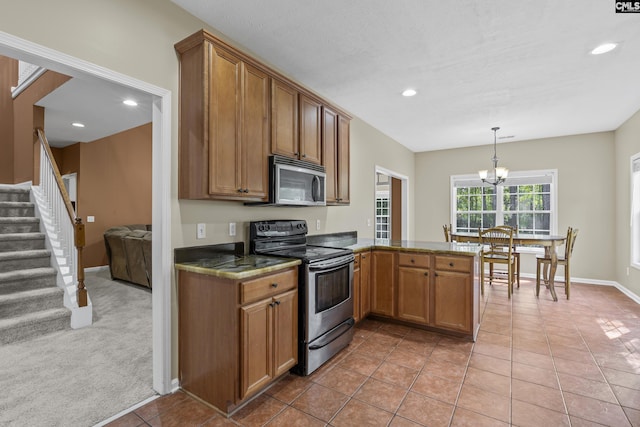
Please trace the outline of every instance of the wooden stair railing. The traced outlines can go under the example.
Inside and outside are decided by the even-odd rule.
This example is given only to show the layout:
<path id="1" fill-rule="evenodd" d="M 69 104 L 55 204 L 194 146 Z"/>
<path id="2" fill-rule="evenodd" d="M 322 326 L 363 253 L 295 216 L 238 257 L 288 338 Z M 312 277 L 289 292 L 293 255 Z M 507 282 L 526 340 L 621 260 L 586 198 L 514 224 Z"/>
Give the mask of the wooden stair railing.
<path id="1" fill-rule="evenodd" d="M 40 142 L 42 150 L 45 153 L 50 166 L 53 172 L 58 189 L 60 193 L 71 223 L 73 227 L 74 243 L 77 255 L 77 299 L 79 307 L 84 307 L 88 305 L 87 296 L 87 292 L 84 282 L 83 249 L 85 245 L 85 227 L 81 218 L 76 216 L 75 212 L 58 167 L 45 134 L 41 128 L 36 128 L 35 132 Z M 41 175 L 40 180 L 44 179 Z"/>

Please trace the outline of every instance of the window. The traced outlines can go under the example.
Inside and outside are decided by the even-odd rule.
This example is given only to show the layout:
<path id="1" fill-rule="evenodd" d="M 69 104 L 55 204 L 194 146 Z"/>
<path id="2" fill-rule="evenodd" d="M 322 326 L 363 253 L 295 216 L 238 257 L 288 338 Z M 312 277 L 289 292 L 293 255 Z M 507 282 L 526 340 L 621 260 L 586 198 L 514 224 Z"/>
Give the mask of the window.
<path id="1" fill-rule="evenodd" d="M 631 265 L 640 269 L 640 152 L 631 158 L 631 212 L 631 219 L 630 223 L 631 229 Z"/>
<path id="2" fill-rule="evenodd" d="M 390 239 L 390 207 L 389 192 L 377 192 L 376 197 L 376 239 Z"/>
<path id="3" fill-rule="evenodd" d="M 498 225 L 504 224 L 517 227 L 518 233 L 529 234 L 557 234 L 556 192 L 557 171 L 553 170 L 541 171 L 515 172 L 510 174 L 506 182 L 502 185 L 495 187 L 489 184 L 483 184 L 476 175 L 455 176 L 451 178 L 453 225 L 455 231 L 472 233 Z"/>

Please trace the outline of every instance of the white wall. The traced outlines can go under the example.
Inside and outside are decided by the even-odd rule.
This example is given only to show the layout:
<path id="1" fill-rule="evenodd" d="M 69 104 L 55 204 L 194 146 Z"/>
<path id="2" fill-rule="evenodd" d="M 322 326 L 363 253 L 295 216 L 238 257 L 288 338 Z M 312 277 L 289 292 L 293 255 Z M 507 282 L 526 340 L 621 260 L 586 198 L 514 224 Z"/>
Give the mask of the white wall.
<path id="1" fill-rule="evenodd" d="M 512 171 L 550 169 L 558 169 L 558 234 L 565 234 L 568 226 L 580 229 L 572 259 L 572 277 L 610 281 L 615 280 L 615 255 L 617 244 L 614 234 L 615 202 L 615 148 L 613 131 L 510 143 L 498 144 L 497 151 L 500 165 L 507 167 Z M 442 225 L 450 222 L 450 175 L 473 174 L 478 170 L 490 167 L 494 147 L 488 146 L 420 153 L 416 155 L 416 234 L 416 240 L 443 240 Z M 522 265 L 523 273 L 535 274 L 535 259 L 531 254 L 523 257 Z"/>

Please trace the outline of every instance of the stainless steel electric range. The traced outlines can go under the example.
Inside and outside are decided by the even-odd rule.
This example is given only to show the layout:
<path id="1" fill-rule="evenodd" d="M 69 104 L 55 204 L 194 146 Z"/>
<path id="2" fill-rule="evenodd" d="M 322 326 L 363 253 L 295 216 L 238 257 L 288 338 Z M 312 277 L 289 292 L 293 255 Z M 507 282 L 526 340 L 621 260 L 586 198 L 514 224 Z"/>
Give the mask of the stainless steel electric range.
<path id="1" fill-rule="evenodd" d="M 299 328 L 298 365 L 292 370 L 297 374 L 308 375 L 349 344 L 353 336 L 353 280 L 354 256 L 352 250 L 306 245 L 307 225 L 305 220 L 271 220 L 250 222 L 250 249 L 252 253 L 266 255 L 294 258 L 302 260 L 299 273 Z"/>

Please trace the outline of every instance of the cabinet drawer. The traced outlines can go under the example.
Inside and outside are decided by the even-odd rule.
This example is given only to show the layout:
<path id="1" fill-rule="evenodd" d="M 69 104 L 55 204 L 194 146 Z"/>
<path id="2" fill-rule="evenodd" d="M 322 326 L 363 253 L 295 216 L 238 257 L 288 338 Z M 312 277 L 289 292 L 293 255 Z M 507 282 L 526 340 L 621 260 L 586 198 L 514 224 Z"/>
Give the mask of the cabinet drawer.
<path id="1" fill-rule="evenodd" d="M 292 289 L 297 286 L 297 269 L 278 273 L 251 280 L 241 282 L 240 287 L 240 303 L 243 304 L 258 300 L 275 295 L 284 291 Z"/>
<path id="2" fill-rule="evenodd" d="M 471 257 L 439 256 L 435 256 L 435 269 L 438 270 L 451 271 L 472 272 L 473 258 Z"/>
<path id="3" fill-rule="evenodd" d="M 404 266 L 424 268 L 430 268 L 430 255 L 426 254 L 410 253 L 399 253 L 398 258 L 398 263 L 400 266 Z"/>

